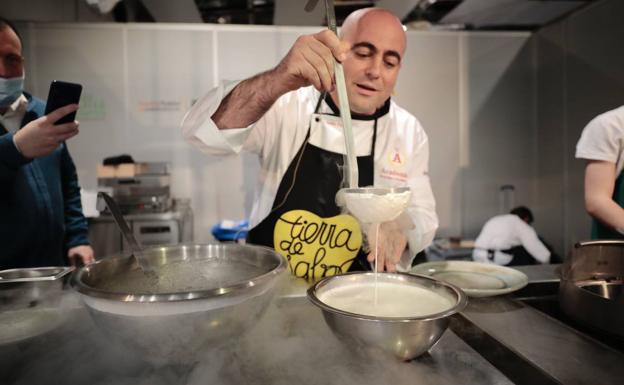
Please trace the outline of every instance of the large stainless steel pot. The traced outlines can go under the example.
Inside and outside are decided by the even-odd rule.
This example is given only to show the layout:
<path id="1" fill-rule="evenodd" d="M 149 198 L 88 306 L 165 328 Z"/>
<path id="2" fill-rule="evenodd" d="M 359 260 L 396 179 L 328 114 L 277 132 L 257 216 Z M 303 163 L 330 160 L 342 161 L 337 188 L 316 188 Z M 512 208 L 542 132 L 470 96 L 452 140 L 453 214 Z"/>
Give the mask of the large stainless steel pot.
<path id="1" fill-rule="evenodd" d="M 402 360 L 410 360 L 426 352 L 436 343 L 447 328 L 450 320 L 450 316 L 462 310 L 467 304 L 467 297 L 460 289 L 448 283 L 423 275 L 399 273 L 380 273 L 376 274 L 369 272 L 354 272 L 325 278 L 309 288 L 307 292 L 308 298 L 322 310 L 325 321 L 336 336 L 351 346 L 363 345 L 379 349 L 393 355 Z M 421 288 L 435 293 L 450 305 L 446 310 L 438 313 L 407 317 L 379 317 L 353 313 L 332 307 L 323 302 L 321 298 L 324 292 L 352 285 L 356 286 L 377 284 L 390 283 Z"/>
<path id="2" fill-rule="evenodd" d="M 619 338 L 624 338 L 624 241 L 612 240 L 598 240 L 583 242 L 576 244 L 569 257 L 562 265 L 559 295 L 561 307 L 567 315 L 583 323 L 610 333 Z"/>
<path id="3" fill-rule="evenodd" d="M 72 278 L 71 284 L 82 296 L 96 324 L 109 335 L 139 351 L 146 360 L 161 363 L 193 363 L 197 358 L 197 353 L 206 347 L 218 345 L 250 328 L 258 319 L 268 305 L 279 277 L 285 272 L 287 264 L 284 258 L 270 249 L 257 246 L 233 244 L 215 244 L 211 245 L 181 245 L 147 249 L 142 254 L 156 274 L 143 274 L 133 257 L 117 257 L 104 259 L 78 270 Z"/>

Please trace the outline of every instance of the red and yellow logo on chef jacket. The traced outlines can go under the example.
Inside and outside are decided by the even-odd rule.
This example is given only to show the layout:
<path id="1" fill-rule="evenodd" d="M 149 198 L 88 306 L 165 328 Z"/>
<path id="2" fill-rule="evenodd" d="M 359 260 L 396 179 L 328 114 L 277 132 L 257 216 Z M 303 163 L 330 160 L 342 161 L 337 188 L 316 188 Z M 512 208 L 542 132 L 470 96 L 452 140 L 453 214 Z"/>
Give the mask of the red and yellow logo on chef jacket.
<path id="1" fill-rule="evenodd" d="M 397 165 L 403 165 L 404 161 L 403 159 L 403 155 L 397 150 L 396 150 L 389 152 L 389 157 L 390 163 L 396 166 Z"/>
<path id="2" fill-rule="evenodd" d="M 349 215 L 339 215 L 328 218 L 322 218 L 311 212 L 304 210 L 291 210 L 281 215 L 275 224 L 274 233 L 274 247 L 277 252 L 287 258 L 290 267 L 291 273 L 298 277 L 309 279 L 334 275 L 346 272 L 356 258 L 362 244 L 362 234 L 359 224 L 355 218 Z"/>
<path id="3" fill-rule="evenodd" d="M 408 180 L 408 176 L 405 170 L 405 161 L 404 155 L 399 150 L 395 149 L 395 150 L 390 151 L 386 154 L 387 158 L 385 165 L 380 168 L 378 176 L 382 179 L 396 180 L 401 182 L 405 182 Z"/>

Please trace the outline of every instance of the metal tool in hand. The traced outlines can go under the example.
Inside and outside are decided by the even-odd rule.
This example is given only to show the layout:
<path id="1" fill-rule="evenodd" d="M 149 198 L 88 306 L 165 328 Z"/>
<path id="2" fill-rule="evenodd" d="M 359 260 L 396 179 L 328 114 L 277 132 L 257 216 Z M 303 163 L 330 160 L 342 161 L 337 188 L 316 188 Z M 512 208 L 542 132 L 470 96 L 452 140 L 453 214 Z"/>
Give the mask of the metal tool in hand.
<path id="1" fill-rule="evenodd" d="M 345 160 L 346 178 L 348 187 L 355 188 L 359 186 L 358 175 L 358 167 L 355 152 L 354 138 L 351 123 L 351 118 L 344 74 L 342 64 L 335 60 L 334 61 L 336 84 L 340 113 L 342 119 L 345 138 L 346 154 Z M 337 35 L 337 30 L 335 13 L 333 0 L 325 0 L 326 15 L 328 28 Z M 307 12 L 311 12 L 317 4 L 319 0 L 309 0 L 306 4 L 304 8 Z"/>
<path id="2" fill-rule="evenodd" d="M 113 217 L 114 220 L 130 248 L 139 266 L 144 272 L 148 272 L 152 270 L 147 261 L 143 257 L 143 250 L 142 246 L 134 236 L 127 223 L 123 217 L 119 208 L 114 199 L 104 192 L 98 192 L 97 207 L 98 210 L 103 211 L 104 208 L 108 208 Z"/>

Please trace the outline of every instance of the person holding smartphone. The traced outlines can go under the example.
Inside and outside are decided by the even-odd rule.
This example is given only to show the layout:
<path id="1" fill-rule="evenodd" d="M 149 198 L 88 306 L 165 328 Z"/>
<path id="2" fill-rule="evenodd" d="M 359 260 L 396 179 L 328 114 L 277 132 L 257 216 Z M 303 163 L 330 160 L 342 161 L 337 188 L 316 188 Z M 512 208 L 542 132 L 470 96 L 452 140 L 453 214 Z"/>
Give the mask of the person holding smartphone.
<path id="1" fill-rule="evenodd" d="M 82 212 L 79 187 L 75 166 L 64 141 L 78 134 L 78 122 L 74 120 L 67 123 L 55 124 L 69 114 L 74 113 L 78 108 L 77 104 L 66 105 L 45 115 L 45 103 L 22 90 L 25 74 L 21 40 L 15 27 L 8 20 L 0 19 L 0 270 L 21 267 L 54 266 L 81 263 L 87 264 L 94 261 L 94 253 L 89 245 L 87 222 Z"/>

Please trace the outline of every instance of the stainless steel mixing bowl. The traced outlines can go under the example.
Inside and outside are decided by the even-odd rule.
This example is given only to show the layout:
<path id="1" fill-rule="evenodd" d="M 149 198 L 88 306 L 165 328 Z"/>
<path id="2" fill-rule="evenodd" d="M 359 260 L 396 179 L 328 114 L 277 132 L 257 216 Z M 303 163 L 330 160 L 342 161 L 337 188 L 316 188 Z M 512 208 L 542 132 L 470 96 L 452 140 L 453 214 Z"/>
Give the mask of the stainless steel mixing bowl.
<path id="1" fill-rule="evenodd" d="M 133 257 L 116 257 L 104 259 L 79 269 L 72 278 L 71 285 L 80 293 L 96 324 L 109 335 L 139 351 L 146 360 L 159 363 L 193 363 L 197 358 L 197 353 L 207 347 L 219 345 L 250 328 L 259 318 L 270 301 L 276 283 L 286 270 L 287 262 L 283 257 L 268 248 L 250 245 L 228 244 L 208 245 L 181 245 L 146 249 L 142 254 L 153 269 L 149 274 L 144 274 Z"/>
<path id="2" fill-rule="evenodd" d="M 392 283 L 404 285 L 409 285 L 430 290 L 451 301 L 451 307 L 444 311 L 439 313 L 416 317 L 378 317 L 352 313 L 329 306 L 319 299 L 323 292 L 346 285 L 359 285 L 374 284 L 375 276 L 373 272 L 354 272 L 325 278 L 309 288 L 307 292 L 308 298 L 321 309 L 326 322 L 334 334 L 349 345 L 360 344 L 370 347 L 377 348 L 390 353 L 403 360 L 410 360 L 428 351 L 439 339 L 448 326 L 450 316 L 462 310 L 467 305 L 467 297 L 460 289 L 450 284 L 426 276 L 401 273 L 378 273 L 378 283 Z"/>

